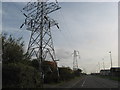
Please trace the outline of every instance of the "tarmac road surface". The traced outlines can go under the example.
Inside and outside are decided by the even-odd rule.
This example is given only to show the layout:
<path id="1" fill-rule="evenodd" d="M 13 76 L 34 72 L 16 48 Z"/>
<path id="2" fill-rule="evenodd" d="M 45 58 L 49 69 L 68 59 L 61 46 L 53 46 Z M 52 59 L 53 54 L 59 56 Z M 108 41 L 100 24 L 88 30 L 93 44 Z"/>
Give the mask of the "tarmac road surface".
<path id="1" fill-rule="evenodd" d="M 87 75 L 79 81 L 78 80 L 78 84 L 77 82 L 72 88 L 118 88 L 119 87 L 120 89 L 120 83 L 117 82 L 119 81 L 115 81 L 102 78 L 91 75 Z"/>

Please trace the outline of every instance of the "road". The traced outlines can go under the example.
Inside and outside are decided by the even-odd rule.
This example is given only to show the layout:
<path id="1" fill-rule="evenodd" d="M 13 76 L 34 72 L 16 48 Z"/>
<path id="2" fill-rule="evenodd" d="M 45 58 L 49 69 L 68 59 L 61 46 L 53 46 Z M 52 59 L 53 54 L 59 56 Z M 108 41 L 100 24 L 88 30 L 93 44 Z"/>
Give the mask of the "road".
<path id="1" fill-rule="evenodd" d="M 45 87 L 48 88 L 70 88 L 68 89 L 77 88 L 116 88 L 120 87 L 120 86 L 117 86 L 120 85 L 120 81 L 118 85 L 118 82 L 117 81 L 109 80 L 110 79 L 101 78 L 96 76 L 90 75 L 84 75 L 86 76 L 79 77 L 75 79 L 71 80 L 67 82 L 56 85 L 49 85 Z"/>
<path id="2" fill-rule="evenodd" d="M 91 75 L 88 75 L 84 77 L 75 84 L 72 88 L 118 88 L 118 86 L 119 84 L 120 86 L 120 83 L 118 84 L 118 82 L 116 81 L 105 79 Z"/>

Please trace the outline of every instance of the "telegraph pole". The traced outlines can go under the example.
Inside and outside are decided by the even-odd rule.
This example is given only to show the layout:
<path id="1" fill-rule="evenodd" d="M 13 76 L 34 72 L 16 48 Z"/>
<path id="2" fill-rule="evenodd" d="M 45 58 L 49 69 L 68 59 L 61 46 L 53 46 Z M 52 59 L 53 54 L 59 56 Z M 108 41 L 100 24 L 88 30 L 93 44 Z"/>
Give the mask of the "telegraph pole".
<path id="1" fill-rule="evenodd" d="M 59 28 L 58 23 L 53 19 L 49 17 L 49 14 L 61 8 L 58 4 L 58 2 L 49 2 L 49 0 L 37 0 L 37 2 L 28 2 L 26 6 L 23 8 L 21 12 L 22 12 L 25 17 L 25 20 L 23 24 L 22 24 L 20 28 L 21 28 L 25 25 L 26 26 L 26 30 L 31 31 L 31 34 L 28 46 L 27 53 L 29 56 L 30 57 L 38 60 L 39 64 L 39 69 L 41 76 L 40 74 L 41 82 L 41 87 L 43 87 L 44 74 L 45 70 L 44 72 L 42 68 L 43 65 L 41 64 L 46 60 L 53 60 L 51 61 L 55 62 L 57 68 L 55 53 L 54 47 L 52 39 L 51 28 L 53 26 L 57 26 L 58 30 Z M 58 71 L 58 68 L 57 69 Z"/>
<path id="2" fill-rule="evenodd" d="M 112 59 L 111 50 L 110 53 L 109 51 L 110 55 L 111 67 L 112 69 Z"/>
<path id="3" fill-rule="evenodd" d="M 77 58 L 79 55 L 79 51 L 74 50 L 73 55 L 73 70 L 77 70 L 78 69 L 78 65 Z"/>

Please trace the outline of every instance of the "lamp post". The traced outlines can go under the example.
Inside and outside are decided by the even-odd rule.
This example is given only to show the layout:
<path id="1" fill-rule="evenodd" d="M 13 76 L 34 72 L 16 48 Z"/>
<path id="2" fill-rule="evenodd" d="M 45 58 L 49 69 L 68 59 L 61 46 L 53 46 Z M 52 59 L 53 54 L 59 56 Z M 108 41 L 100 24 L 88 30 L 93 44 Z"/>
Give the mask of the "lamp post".
<path id="1" fill-rule="evenodd" d="M 112 69 L 112 59 L 111 50 L 110 53 L 109 51 L 110 55 L 111 67 Z"/>

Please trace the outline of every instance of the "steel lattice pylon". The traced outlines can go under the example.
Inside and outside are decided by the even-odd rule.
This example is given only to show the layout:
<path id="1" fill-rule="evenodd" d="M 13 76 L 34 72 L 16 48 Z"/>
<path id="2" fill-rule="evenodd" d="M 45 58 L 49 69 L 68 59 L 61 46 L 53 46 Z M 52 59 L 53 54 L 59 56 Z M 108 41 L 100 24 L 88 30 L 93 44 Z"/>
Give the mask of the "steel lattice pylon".
<path id="1" fill-rule="evenodd" d="M 74 71 L 78 69 L 78 64 L 77 59 L 78 55 L 80 59 L 79 52 L 79 51 L 74 50 L 73 55 L 73 69 Z"/>
<path id="2" fill-rule="evenodd" d="M 37 59 L 38 61 L 39 59 L 40 71 L 43 74 L 41 67 L 41 63 L 44 61 L 50 59 L 48 60 L 53 60 L 55 63 L 55 54 L 52 38 L 51 31 L 51 27 L 56 25 L 59 29 L 58 23 L 54 20 L 52 19 L 47 15 L 61 8 L 58 4 L 57 2 L 50 2 L 43 0 L 45 1 L 41 0 L 43 1 L 38 0 L 37 2 L 28 2 L 26 6 L 23 8 L 22 12 L 25 17 L 26 17 L 24 22 L 21 26 L 20 28 L 21 28 L 25 25 L 27 30 L 31 31 L 30 41 L 29 41 L 27 53 L 29 53 L 29 56 Z M 42 77 L 44 75 L 41 75 L 41 79 Z"/>

